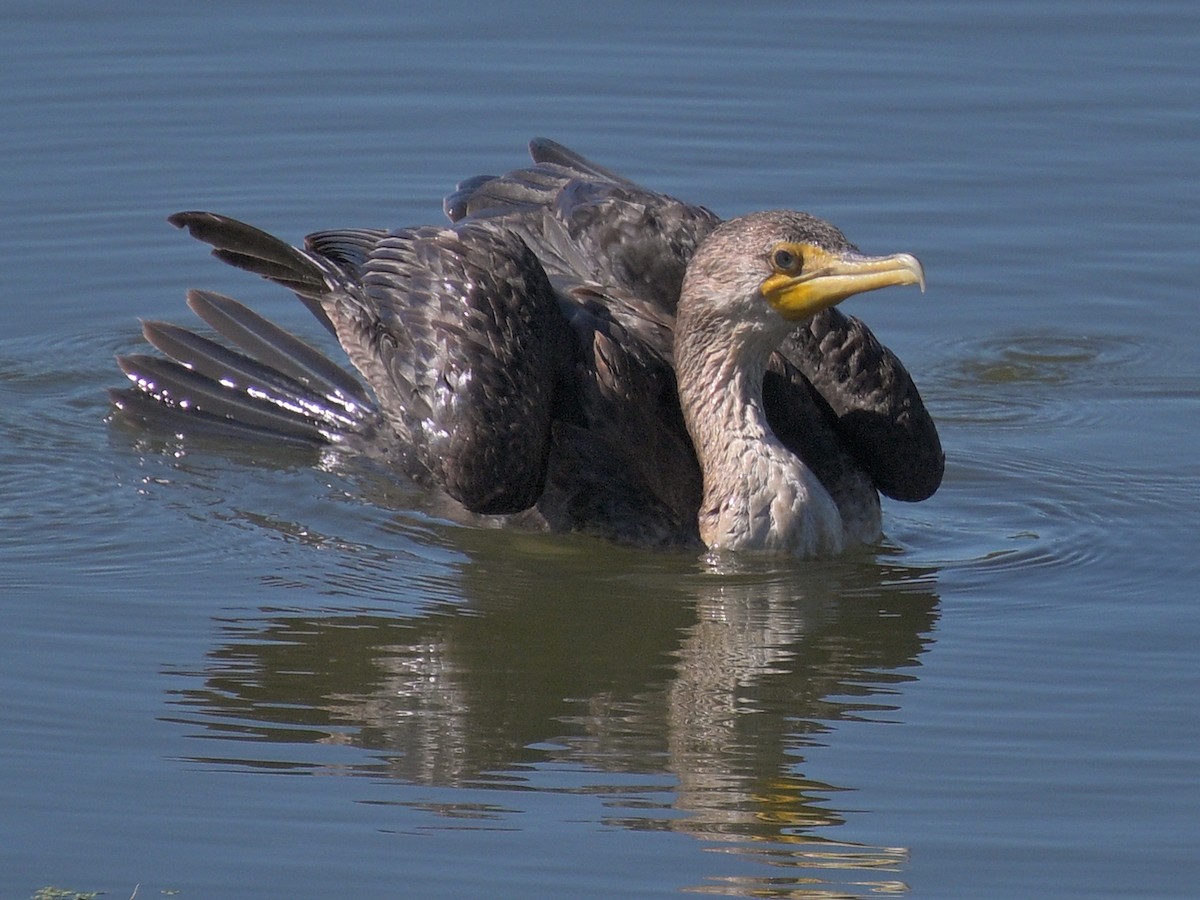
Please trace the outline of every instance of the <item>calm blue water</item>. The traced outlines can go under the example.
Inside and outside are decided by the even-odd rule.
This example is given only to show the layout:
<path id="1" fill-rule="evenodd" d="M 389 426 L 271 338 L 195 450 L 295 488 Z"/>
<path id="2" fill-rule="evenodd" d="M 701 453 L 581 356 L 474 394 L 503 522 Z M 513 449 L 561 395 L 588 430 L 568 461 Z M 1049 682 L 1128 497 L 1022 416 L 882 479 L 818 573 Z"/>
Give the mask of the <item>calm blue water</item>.
<path id="1" fill-rule="evenodd" d="M 47 885 L 141 897 L 515 896 L 860 896 L 908 890 L 915 896 L 1193 896 L 1200 877 L 1200 712 L 1197 708 L 1200 363 L 1196 249 L 1200 183 L 1200 12 L 1185 3 L 930 3 L 761 5 L 472 5 L 159 5 L 8 2 L 0 80 L 0 437 L 0 896 L 26 899 Z M 305 311 L 283 292 L 221 266 L 163 221 L 178 208 L 216 208 L 293 239 L 321 227 L 438 222 L 441 196 L 461 177 L 520 166 L 525 140 L 542 133 L 626 174 L 724 213 L 793 205 L 835 220 L 865 251 L 918 253 L 930 288 L 850 301 L 906 362 L 942 429 L 948 477 L 933 501 L 885 507 L 886 546 L 830 563 L 759 562 L 717 574 L 692 555 L 626 551 L 589 541 L 464 529 L 422 515 L 418 494 L 344 461 L 151 436 L 106 423 L 105 387 L 121 384 L 111 355 L 137 347 L 137 317 L 186 320 L 185 288 L 222 290 L 313 336 Z"/>

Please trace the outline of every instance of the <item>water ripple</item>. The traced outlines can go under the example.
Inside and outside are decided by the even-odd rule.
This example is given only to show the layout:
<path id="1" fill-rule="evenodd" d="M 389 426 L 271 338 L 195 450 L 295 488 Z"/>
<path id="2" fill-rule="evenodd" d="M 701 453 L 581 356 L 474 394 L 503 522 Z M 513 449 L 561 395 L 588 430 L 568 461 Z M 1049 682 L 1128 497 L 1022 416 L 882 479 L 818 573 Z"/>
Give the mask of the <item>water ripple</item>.
<path id="1" fill-rule="evenodd" d="M 1147 363 L 1152 349 L 1140 338 L 1020 333 L 945 344 L 922 384 L 941 430 L 947 455 L 947 475 L 940 493 L 928 505 L 898 508 L 889 520 L 889 532 L 904 537 L 915 534 L 922 545 L 915 557 L 977 585 L 1013 584 L 1012 578 L 1049 578 L 1098 590 L 1136 589 L 1144 575 L 1125 538 L 1132 533 L 1147 534 L 1147 523 L 1160 523 L 1164 538 L 1194 503 L 1197 467 L 1158 452 L 1138 429 L 1162 426 L 1160 400 L 1176 404 L 1188 381 L 1153 375 L 1158 367 Z M 1118 556 L 1129 560 L 1125 565 L 1113 565 Z"/>
<path id="2" fill-rule="evenodd" d="M 988 445 L 980 442 L 956 451 L 951 446 L 947 480 L 932 508 L 898 509 L 901 530 L 906 518 L 936 516 L 921 527 L 922 552 L 916 558 L 980 584 L 1013 584 L 1007 576 L 1040 576 L 1070 580 L 1077 595 L 1085 584 L 1103 590 L 1140 589 L 1145 576 L 1127 539 L 1132 532 L 1148 535 L 1147 522 L 1158 522 L 1166 535 L 1194 502 L 1195 479 L 1189 488 L 1187 473 L 1139 464 L 1089 460 L 1030 445 L 1014 448 L 1011 441 Z M 1119 557 L 1129 558 L 1129 565 L 1113 565 Z"/>
<path id="3" fill-rule="evenodd" d="M 1079 400 L 1092 395 L 1111 396 L 1113 389 L 1148 354 L 1138 341 L 1131 339 L 1073 335 L 1019 334 L 993 337 L 980 341 L 955 343 L 943 348 L 945 360 L 940 366 L 935 364 L 923 380 L 939 419 L 943 424 L 998 429 L 1042 425 L 1072 427 L 1093 424 L 1104 409 Z"/>

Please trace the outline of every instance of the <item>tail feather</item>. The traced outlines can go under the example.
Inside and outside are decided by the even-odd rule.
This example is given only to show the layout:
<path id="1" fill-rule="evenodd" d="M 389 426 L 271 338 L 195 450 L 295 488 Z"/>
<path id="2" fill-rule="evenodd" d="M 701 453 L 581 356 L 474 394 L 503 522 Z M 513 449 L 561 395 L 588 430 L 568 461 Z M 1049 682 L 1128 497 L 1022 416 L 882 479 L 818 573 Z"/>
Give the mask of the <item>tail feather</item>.
<path id="1" fill-rule="evenodd" d="M 294 291 L 311 312 L 335 336 L 336 331 L 319 299 L 330 293 L 339 274 L 335 266 L 321 264 L 318 259 L 255 227 L 223 215 L 204 211 L 183 211 L 168 217 L 169 222 L 179 228 L 186 228 L 193 237 L 212 246 L 214 256 L 232 266 L 254 273 Z"/>
<path id="2" fill-rule="evenodd" d="M 192 236 L 214 247 L 215 255 L 233 265 L 285 284 L 298 292 L 323 293 L 328 291 L 326 275 L 315 261 L 297 249 L 264 231 L 229 217 L 202 211 L 185 211 L 169 216 L 168 221 L 177 227 L 187 229 Z"/>
<path id="3" fill-rule="evenodd" d="M 144 428 L 185 432 L 192 435 L 207 435 L 236 439 L 252 443 L 286 444 L 291 446 L 311 448 L 329 443 L 324 440 L 315 440 L 310 437 L 282 434 L 272 429 L 243 423 L 194 408 L 185 410 L 164 404 L 154 397 L 136 388 L 110 388 L 107 392 L 111 402 L 124 418 L 135 422 Z"/>
<path id="4" fill-rule="evenodd" d="M 193 290 L 188 292 L 188 304 L 195 314 L 221 335 L 264 364 L 275 369 L 335 402 L 343 405 L 371 408 L 373 404 L 365 389 L 357 379 L 310 346 L 232 298 L 208 291 Z"/>
<path id="5" fill-rule="evenodd" d="M 190 414 L 197 411 L 205 415 L 264 430 L 268 433 L 309 440 L 314 443 L 328 442 L 335 435 L 299 411 L 283 409 L 206 377 L 175 361 L 145 354 L 132 354 L 118 357 L 117 363 L 134 384 L 137 391 L 172 409 Z"/>
<path id="6" fill-rule="evenodd" d="M 143 334 L 150 344 L 194 373 L 218 384 L 227 389 L 262 398 L 288 411 L 300 412 L 334 429 L 354 428 L 361 418 L 338 404 L 314 402 L 311 391 L 282 373 L 179 326 L 162 322 L 143 322 Z"/>
<path id="7" fill-rule="evenodd" d="M 110 392 L 116 406 L 130 416 L 149 424 L 169 424 L 178 430 L 214 432 L 260 440 L 321 444 L 340 442 L 352 436 L 370 439 L 377 436 L 381 414 L 360 381 L 320 352 L 231 298 L 207 291 L 189 291 L 188 304 L 195 314 L 229 343 L 225 345 L 180 326 L 152 321 L 143 323 L 144 338 L 167 358 L 138 353 L 118 357 L 118 363 L 134 386 Z M 168 221 L 210 245 L 218 259 L 291 288 L 331 333 L 335 331 L 323 305 L 345 287 L 346 278 L 338 259 L 295 248 L 259 229 L 233 219 L 208 212 L 190 211 L 173 214 Z"/>
<path id="8" fill-rule="evenodd" d="M 353 435 L 369 438 L 376 435 L 381 416 L 365 390 L 350 374 L 309 346 L 230 298 L 208 292 L 190 291 L 188 304 L 206 322 L 245 353 L 176 325 L 153 321 L 143 322 L 143 335 L 166 358 L 145 354 L 118 355 L 117 362 L 134 386 L 109 392 L 115 405 L 128 416 L 148 424 L 167 425 L 178 430 L 224 434 L 241 438 L 307 444 L 338 443 Z"/>

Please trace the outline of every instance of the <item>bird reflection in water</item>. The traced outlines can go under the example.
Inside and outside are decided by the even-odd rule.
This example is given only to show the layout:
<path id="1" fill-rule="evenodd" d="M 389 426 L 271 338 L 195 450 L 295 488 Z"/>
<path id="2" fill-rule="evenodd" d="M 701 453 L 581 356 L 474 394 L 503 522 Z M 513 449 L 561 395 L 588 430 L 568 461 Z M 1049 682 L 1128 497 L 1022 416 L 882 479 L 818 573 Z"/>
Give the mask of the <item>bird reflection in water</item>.
<path id="1" fill-rule="evenodd" d="M 935 573 L 873 561 L 824 563 L 803 573 L 757 568 L 717 576 L 698 569 L 690 558 L 670 556 L 631 583 L 616 574 L 629 560 L 585 551 L 548 561 L 535 552 L 513 553 L 512 535 L 478 531 L 467 562 L 449 568 L 457 603 L 432 598 L 429 609 L 408 614 L 254 615 L 222 625 L 230 638 L 213 650 L 202 671 L 182 674 L 178 719 L 200 735 L 227 739 L 228 753 L 194 757 L 214 766 L 367 775 L 382 785 L 370 801 L 454 820 L 456 827 L 518 827 L 522 790 L 597 795 L 603 823 L 617 828 L 688 833 L 713 848 L 770 865 L 770 876 L 749 874 L 721 888 L 750 894 L 766 885 L 791 897 L 847 879 L 890 890 L 904 865 L 903 835 L 894 847 L 864 846 L 830 832 L 847 826 L 836 797 L 851 787 L 822 783 L 804 773 L 812 748 L 836 744 L 838 724 L 892 718 L 936 620 Z M 323 589 L 344 601 L 353 590 L 339 590 L 314 572 Z M 405 785 L 443 789 L 413 797 Z M 346 571 L 360 567 L 362 556 L 345 556 Z M 305 541 L 323 538 L 305 528 Z"/>

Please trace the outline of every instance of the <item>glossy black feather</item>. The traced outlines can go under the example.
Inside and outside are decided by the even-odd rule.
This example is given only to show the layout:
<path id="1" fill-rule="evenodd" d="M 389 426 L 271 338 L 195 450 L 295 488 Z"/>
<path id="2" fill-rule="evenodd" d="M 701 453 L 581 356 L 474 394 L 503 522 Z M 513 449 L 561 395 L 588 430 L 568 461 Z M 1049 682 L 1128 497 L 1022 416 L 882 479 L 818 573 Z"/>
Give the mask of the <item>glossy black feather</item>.
<path id="1" fill-rule="evenodd" d="M 932 495 L 940 484 L 944 470 L 944 456 L 937 431 L 910 376 L 896 355 L 880 343 L 862 321 L 830 308 L 799 328 L 778 351 L 799 370 L 823 401 L 834 422 L 842 443 L 882 493 L 899 501 L 921 501 Z"/>

